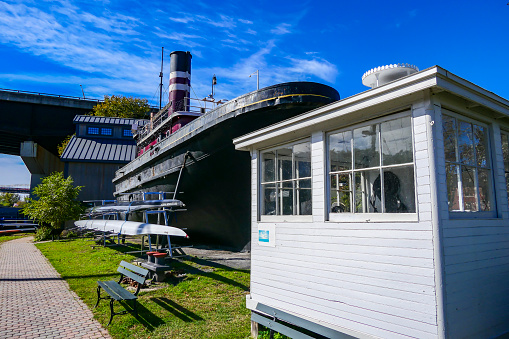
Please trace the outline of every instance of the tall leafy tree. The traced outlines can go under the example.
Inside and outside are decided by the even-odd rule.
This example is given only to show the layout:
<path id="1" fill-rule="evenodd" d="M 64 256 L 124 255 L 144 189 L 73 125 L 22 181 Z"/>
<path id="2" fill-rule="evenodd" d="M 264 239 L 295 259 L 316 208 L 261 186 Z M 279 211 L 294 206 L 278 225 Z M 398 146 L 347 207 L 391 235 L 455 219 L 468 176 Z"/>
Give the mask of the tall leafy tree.
<path id="1" fill-rule="evenodd" d="M 11 207 L 16 203 L 20 201 L 21 199 L 19 194 L 11 193 L 7 193 L 9 192 L 5 193 L 1 193 L 0 196 L 0 206 Z"/>
<path id="2" fill-rule="evenodd" d="M 71 177 L 65 178 L 61 172 L 55 172 L 43 179 L 41 183 L 33 189 L 33 193 L 38 199 L 33 199 L 29 198 L 22 210 L 24 214 L 34 219 L 38 220 L 41 225 L 38 230 L 36 236 L 36 240 L 41 240 L 53 230 L 63 229 L 63 223 L 68 220 L 78 219 L 85 209 L 80 202 L 76 200 L 83 186 L 74 186 L 73 181 Z"/>
<path id="3" fill-rule="evenodd" d="M 128 118 L 141 119 L 146 117 L 150 110 L 150 108 L 147 99 L 135 98 L 131 96 L 130 97 L 114 95 L 110 96 L 104 95 L 104 102 L 100 103 L 93 108 L 92 115 L 97 116 Z"/>

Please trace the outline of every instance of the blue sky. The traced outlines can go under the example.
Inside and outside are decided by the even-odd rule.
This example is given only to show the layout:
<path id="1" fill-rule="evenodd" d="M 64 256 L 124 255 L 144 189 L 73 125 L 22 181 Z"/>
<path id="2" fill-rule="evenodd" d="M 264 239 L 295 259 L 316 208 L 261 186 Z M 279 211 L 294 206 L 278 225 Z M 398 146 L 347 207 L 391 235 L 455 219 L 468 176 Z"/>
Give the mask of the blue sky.
<path id="1" fill-rule="evenodd" d="M 348 1 L 171 1 L 4 1 L 0 1 L 0 88 L 80 96 L 82 84 L 86 97 L 101 98 L 105 95 L 120 94 L 146 98 L 153 104 L 157 103 L 161 47 L 165 47 L 165 61 L 173 50 L 188 50 L 193 54 L 191 83 L 196 96 L 202 98 L 210 93 L 210 82 L 213 74 L 217 75 L 216 98 L 231 98 L 256 89 L 256 78 L 248 75 L 260 70 L 260 87 L 288 81 L 315 81 L 324 83 L 338 89 L 342 99 L 368 89 L 361 84 L 361 74 L 374 67 L 399 62 L 411 63 L 422 69 L 437 65 L 505 98 L 509 98 L 508 74 L 509 46 L 509 6 L 506 1 Z M 29 175 L 19 158 L 0 155 L 0 184 L 29 183 Z M 166 66 L 164 84 L 168 84 L 169 62 Z"/>

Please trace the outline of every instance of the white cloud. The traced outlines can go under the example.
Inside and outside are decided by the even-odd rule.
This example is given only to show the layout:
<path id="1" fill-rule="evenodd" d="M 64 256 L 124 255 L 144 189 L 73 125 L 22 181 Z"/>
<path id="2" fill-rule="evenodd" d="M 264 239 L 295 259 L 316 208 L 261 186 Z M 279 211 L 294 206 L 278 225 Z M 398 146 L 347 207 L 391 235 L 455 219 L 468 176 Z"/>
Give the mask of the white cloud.
<path id="1" fill-rule="evenodd" d="M 286 23 L 282 23 L 280 24 L 270 31 L 272 33 L 278 35 L 282 35 L 287 34 L 292 32 L 288 29 L 292 26 L 291 25 Z"/>
<path id="2" fill-rule="evenodd" d="M 195 21 L 193 18 L 189 17 L 177 17 L 179 18 L 170 17 L 169 19 L 175 22 L 182 23 L 186 24 L 187 23 Z"/>
<path id="3" fill-rule="evenodd" d="M 120 47 L 125 44 L 130 41 L 139 42 L 138 38 L 128 37 L 138 35 L 133 29 L 126 29 L 126 25 L 131 25 L 135 19 L 119 15 L 108 18 L 104 17 L 100 18 L 89 13 L 77 11 L 71 6 L 60 8 L 60 12 L 56 11 L 52 14 L 20 4 L 12 5 L 0 1 L 0 10 L 3 14 L 0 18 L 0 43 L 14 45 L 26 52 L 39 56 L 43 56 L 61 65 L 74 69 L 92 73 L 98 72 L 113 78 L 139 79 L 152 73 L 158 67 L 156 62 L 148 62 L 145 58 L 131 54 Z M 102 27 L 99 29 L 91 30 L 88 26 L 89 22 L 94 22 L 94 27 Z M 22 31 L 18 27 L 23 27 Z"/>
<path id="4" fill-rule="evenodd" d="M 338 73 L 336 66 L 325 60 L 321 59 L 306 60 L 300 59 L 290 59 L 294 65 L 287 70 L 299 74 L 312 75 L 317 77 L 323 80 L 333 83 L 335 80 Z"/>
<path id="5" fill-rule="evenodd" d="M 239 22 L 246 24 L 253 24 L 253 22 L 249 20 L 239 19 L 238 18 Z"/>
<path id="6" fill-rule="evenodd" d="M 20 157 L 16 156 L 0 154 L 0 186 L 3 185 L 29 184 L 31 176 L 30 173 L 24 164 Z"/>
<path id="7" fill-rule="evenodd" d="M 194 47 L 203 47 L 203 45 L 197 42 L 193 41 L 193 39 L 204 39 L 204 38 L 198 35 L 180 33 L 176 32 L 170 33 L 165 33 L 161 30 L 159 29 L 154 33 L 159 37 L 165 39 L 173 40 L 178 42 L 180 45 L 189 47 L 193 48 Z"/>

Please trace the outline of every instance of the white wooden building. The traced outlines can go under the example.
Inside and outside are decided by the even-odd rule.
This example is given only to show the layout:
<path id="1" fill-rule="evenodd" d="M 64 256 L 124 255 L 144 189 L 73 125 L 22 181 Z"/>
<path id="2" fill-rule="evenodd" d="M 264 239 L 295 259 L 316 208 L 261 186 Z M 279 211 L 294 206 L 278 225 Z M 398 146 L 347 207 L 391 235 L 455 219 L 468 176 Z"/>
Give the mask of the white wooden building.
<path id="1" fill-rule="evenodd" d="M 246 301 L 254 321 L 293 337 L 307 337 L 301 329 L 295 329 L 292 324 L 329 338 L 492 338 L 509 332 L 509 101 L 439 67 L 435 66 L 235 139 L 236 149 L 251 152 L 252 166 L 252 228 L 251 289 Z"/>

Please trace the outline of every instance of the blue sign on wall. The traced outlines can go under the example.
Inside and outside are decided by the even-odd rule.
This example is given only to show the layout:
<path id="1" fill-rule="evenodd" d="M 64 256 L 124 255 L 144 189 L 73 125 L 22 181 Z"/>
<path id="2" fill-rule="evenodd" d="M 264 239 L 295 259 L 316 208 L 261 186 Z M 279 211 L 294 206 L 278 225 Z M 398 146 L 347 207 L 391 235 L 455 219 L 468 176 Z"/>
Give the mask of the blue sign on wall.
<path id="1" fill-rule="evenodd" d="M 270 238 L 269 235 L 269 230 L 259 230 L 259 241 L 262 242 L 266 242 L 268 243 Z"/>

